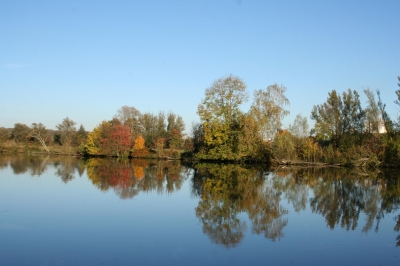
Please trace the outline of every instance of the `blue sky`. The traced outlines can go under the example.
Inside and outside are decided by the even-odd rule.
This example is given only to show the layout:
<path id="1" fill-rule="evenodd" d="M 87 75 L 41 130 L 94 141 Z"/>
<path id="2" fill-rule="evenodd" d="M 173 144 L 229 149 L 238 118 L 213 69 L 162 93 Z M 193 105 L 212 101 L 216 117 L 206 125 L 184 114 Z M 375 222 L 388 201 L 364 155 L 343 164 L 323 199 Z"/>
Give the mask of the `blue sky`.
<path id="1" fill-rule="evenodd" d="M 291 123 L 297 113 L 309 117 L 313 105 L 324 103 L 331 90 L 343 91 L 350 88 L 361 93 L 364 88 L 379 89 L 391 117 L 395 119 L 400 109 L 393 102 L 396 98 L 397 78 L 400 74 L 400 1 L 249 1 L 245 0 L 119 1 L 5 1 L 0 3 L 0 126 L 11 127 L 16 123 L 40 122 L 52 129 L 67 116 L 90 131 L 103 120 L 110 120 L 122 105 L 133 106 L 142 112 L 170 111 L 183 116 L 188 133 L 193 121 L 199 121 L 196 111 L 206 89 L 216 79 L 231 74 L 239 76 L 246 82 L 250 97 L 254 90 L 276 83 L 286 86 L 292 114 L 284 120 L 285 124 Z M 247 110 L 251 104 L 252 98 L 242 109 Z"/>

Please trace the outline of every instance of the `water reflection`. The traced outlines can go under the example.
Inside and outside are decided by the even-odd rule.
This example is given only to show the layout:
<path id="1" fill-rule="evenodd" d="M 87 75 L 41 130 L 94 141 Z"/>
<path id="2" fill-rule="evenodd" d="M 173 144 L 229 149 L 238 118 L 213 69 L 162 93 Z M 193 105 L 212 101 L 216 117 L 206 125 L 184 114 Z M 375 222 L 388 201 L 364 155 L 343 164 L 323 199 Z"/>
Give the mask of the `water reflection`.
<path id="1" fill-rule="evenodd" d="M 333 230 L 340 228 L 347 230 L 360 229 L 363 233 L 379 232 L 380 223 L 386 216 L 393 220 L 393 230 L 396 234 L 395 244 L 400 247 L 400 214 L 396 213 L 400 208 L 400 178 L 397 172 L 382 172 L 378 171 L 364 172 L 359 169 L 295 168 L 280 168 L 270 171 L 237 165 L 205 164 L 198 164 L 193 167 L 182 166 L 179 161 L 120 160 L 101 158 L 82 159 L 71 157 L 61 157 L 14 155 L 1 155 L 0 160 L 0 169 L 11 168 L 15 175 L 28 173 L 32 176 L 39 177 L 46 172 L 51 171 L 67 185 L 78 177 L 86 176 L 95 187 L 102 191 L 112 190 L 122 199 L 131 199 L 143 192 L 153 192 L 171 194 L 180 190 L 186 180 L 190 180 L 191 193 L 199 200 L 194 213 L 201 223 L 203 232 L 213 243 L 229 248 L 235 247 L 242 242 L 247 231 L 273 241 L 281 240 L 285 235 L 285 228 L 289 222 L 287 204 L 296 212 L 301 213 L 310 210 L 314 214 L 323 216 L 328 229 Z"/>
<path id="2" fill-rule="evenodd" d="M 233 247 L 240 243 L 244 236 L 244 232 L 247 225 L 242 214 L 247 213 L 252 226 L 252 232 L 258 234 L 263 234 L 265 237 L 274 241 L 284 236 L 283 229 L 288 223 L 287 218 L 282 217 L 288 212 L 280 205 L 281 193 L 270 182 L 274 180 L 269 179 L 263 171 L 259 171 L 255 169 L 247 169 L 237 165 L 198 164 L 195 169 L 195 173 L 192 180 L 193 186 L 193 193 L 201 198 L 195 212 L 197 216 L 203 224 L 203 232 L 208 235 L 214 243 L 223 245 L 228 248 Z"/>
<path id="3" fill-rule="evenodd" d="M 119 195 L 121 199 L 125 199 L 132 198 L 142 192 L 147 192 L 156 191 L 159 193 L 172 193 L 180 189 L 184 181 L 187 179 L 188 173 L 187 169 L 183 168 L 179 161 L 171 161 L 125 160 L 120 161 L 107 159 L 95 158 L 88 160 L 86 163 L 87 175 L 94 185 L 104 192 L 112 188 Z"/>

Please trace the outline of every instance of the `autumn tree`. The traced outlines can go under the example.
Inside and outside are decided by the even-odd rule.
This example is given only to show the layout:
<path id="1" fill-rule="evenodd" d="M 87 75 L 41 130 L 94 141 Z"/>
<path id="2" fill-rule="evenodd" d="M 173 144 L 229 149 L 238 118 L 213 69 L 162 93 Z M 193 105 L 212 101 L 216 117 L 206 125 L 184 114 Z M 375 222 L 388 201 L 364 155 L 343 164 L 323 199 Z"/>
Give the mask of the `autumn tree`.
<path id="1" fill-rule="evenodd" d="M 48 154 L 50 152 L 49 149 L 46 144 L 47 135 L 47 131 L 44 125 L 40 123 L 32 123 L 32 125 L 28 136 L 32 137 L 33 138 L 39 142 Z"/>
<path id="2" fill-rule="evenodd" d="M 197 112 L 201 120 L 206 152 L 207 154 L 215 159 L 232 159 L 238 148 L 239 124 L 240 115 L 241 115 L 240 105 L 248 100 L 248 96 L 246 90 L 246 84 L 238 77 L 232 75 L 216 80 L 205 92 L 205 97 L 199 105 Z"/>
<path id="3" fill-rule="evenodd" d="M 75 122 L 67 117 L 63 119 L 62 123 L 58 124 L 56 127 L 58 130 L 58 132 L 60 135 L 61 144 L 65 146 L 69 146 L 72 142 L 75 136 L 76 131 Z"/>
<path id="4" fill-rule="evenodd" d="M 149 152 L 145 145 L 145 141 L 143 137 L 141 136 L 139 136 L 134 139 L 133 150 L 131 154 L 131 156 L 136 157 L 145 157 L 150 154 L 149 153 Z"/>
<path id="5" fill-rule="evenodd" d="M 88 134 L 87 139 L 85 146 L 85 153 L 89 155 L 102 155 L 101 143 L 101 139 L 105 138 L 104 137 L 104 133 L 110 129 L 108 128 L 112 126 L 109 122 L 105 121 L 102 121 L 98 126 L 93 129 L 93 131 Z"/>
<path id="6" fill-rule="evenodd" d="M 282 128 L 282 119 L 290 113 L 285 107 L 289 106 L 290 102 L 286 97 L 284 93 L 286 92 L 287 88 L 282 85 L 280 86 L 276 84 L 268 86 L 266 90 L 256 90 L 254 93 L 254 101 L 251 107 L 250 111 L 256 122 L 259 126 L 259 132 L 260 136 L 264 139 L 272 138 L 278 130 Z"/>
<path id="7" fill-rule="evenodd" d="M 117 157 L 124 156 L 128 156 L 132 143 L 131 144 L 132 137 L 131 139 L 130 128 L 121 124 L 116 124 L 106 128 L 102 133 L 102 137 L 99 141 L 101 150 L 103 154 Z"/>

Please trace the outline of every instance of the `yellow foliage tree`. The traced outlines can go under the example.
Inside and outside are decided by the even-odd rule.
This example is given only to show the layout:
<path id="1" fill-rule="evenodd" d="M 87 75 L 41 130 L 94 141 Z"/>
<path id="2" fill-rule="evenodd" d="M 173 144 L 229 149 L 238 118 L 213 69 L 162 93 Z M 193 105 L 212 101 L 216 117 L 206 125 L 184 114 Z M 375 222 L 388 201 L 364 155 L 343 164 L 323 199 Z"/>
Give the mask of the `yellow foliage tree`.
<path id="1" fill-rule="evenodd" d="M 149 155 L 149 151 L 148 150 L 145 146 L 145 140 L 142 136 L 138 136 L 134 141 L 133 150 L 131 154 L 132 157 L 145 157 Z"/>
<path id="2" fill-rule="evenodd" d="M 140 150 L 145 148 L 145 141 L 143 137 L 141 136 L 137 137 L 134 141 L 134 144 L 133 149 L 136 150 Z"/>

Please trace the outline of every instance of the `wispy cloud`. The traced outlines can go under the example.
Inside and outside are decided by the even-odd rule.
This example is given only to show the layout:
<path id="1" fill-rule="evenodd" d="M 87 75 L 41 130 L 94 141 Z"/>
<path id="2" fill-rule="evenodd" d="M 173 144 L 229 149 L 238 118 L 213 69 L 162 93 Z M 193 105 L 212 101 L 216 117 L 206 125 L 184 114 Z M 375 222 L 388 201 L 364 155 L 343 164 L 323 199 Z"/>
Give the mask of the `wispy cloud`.
<path id="1" fill-rule="evenodd" d="M 2 66 L 10 70 L 18 69 L 31 66 L 33 64 L 27 63 L 22 63 L 18 64 L 16 63 L 13 63 L 9 64 L 5 64 Z"/>

